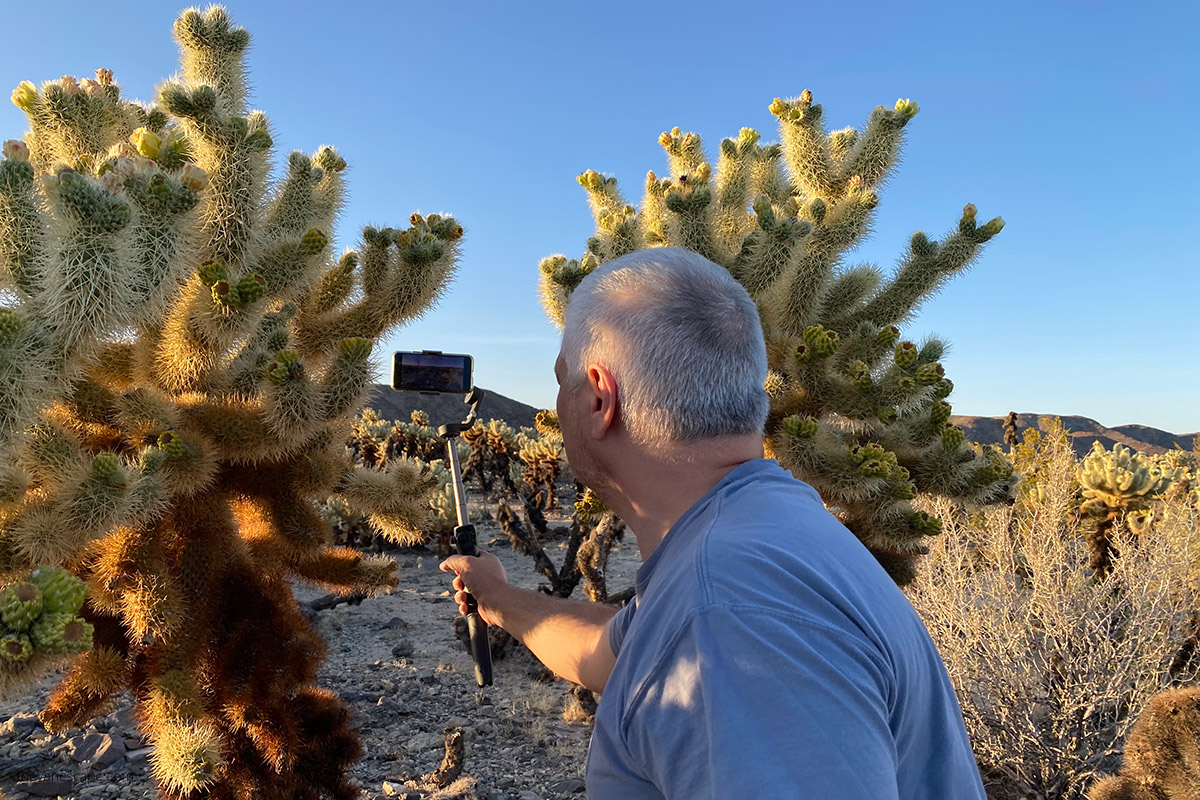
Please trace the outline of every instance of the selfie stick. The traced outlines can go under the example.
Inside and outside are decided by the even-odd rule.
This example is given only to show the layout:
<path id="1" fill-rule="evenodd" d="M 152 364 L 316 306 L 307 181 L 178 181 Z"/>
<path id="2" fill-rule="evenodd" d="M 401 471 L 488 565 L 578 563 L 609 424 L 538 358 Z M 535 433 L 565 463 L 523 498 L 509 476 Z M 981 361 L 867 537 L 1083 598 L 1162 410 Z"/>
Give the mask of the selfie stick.
<path id="1" fill-rule="evenodd" d="M 475 557 L 479 556 L 475 527 L 469 523 L 467 502 L 459 464 L 459 460 L 455 441 L 460 433 L 472 427 L 476 421 L 478 406 L 485 394 L 475 386 L 463 401 L 470 405 L 470 412 L 466 420 L 460 423 L 452 423 L 440 426 L 437 433 L 447 441 L 448 457 L 456 507 L 458 525 L 454 530 L 455 547 L 460 555 Z M 467 612 L 466 617 L 477 685 L 481 688 L 492 685 L 492 663 L 487 624 L 478 613 L 476 600 L 468 593 L 466 599 Z"/>

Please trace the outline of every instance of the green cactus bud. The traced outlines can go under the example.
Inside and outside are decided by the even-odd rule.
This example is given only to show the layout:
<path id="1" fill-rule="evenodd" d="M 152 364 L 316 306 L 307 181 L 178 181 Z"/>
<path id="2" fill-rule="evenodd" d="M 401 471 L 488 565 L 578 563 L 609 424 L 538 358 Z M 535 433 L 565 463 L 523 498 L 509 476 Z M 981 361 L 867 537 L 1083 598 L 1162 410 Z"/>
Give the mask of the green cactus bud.
<path id="1" fill-rule="evenodd" d="M 881 345 L 885 347 L 890 347 L 899 339 L 900 333 L 899 329 L 893 325 L 889 325 L 880 330 L 876 337 L 876 341 Z"/>
<path id="2" fill-rule="evenodd" d="M 204 285 L 211 287 L 218 282 L 225 280 L 227 276 L 224 264 L 215 261 L 202 264 L 198 270 L 198 274 L 201 281 Z"/>
<path id="3" fill-rule="evenodd" d="M 586 522 L 603 514 L 606 509 L 602 501 L 588 489 L 581 499 L 577 501 L 574 505 L 575 512 L 579 520 Z"/>
<path id="4" fill-rule="evenodd" d="M 246 305 L 254 303 L 264 295 L 267 287 L 266 282 L 260 275 L 252 272 L 241 278 L 236 286 L 236 293 L 241 305 Z"/>
<path id="5" fill-rule="evenodd" d="M 934 396 L 939 399 L 946 399 L 952 392 L 954 387 L 952 381 L 946 378 L 945 378 L 934 385 Z"/>
<path id="6" fill-rule="evenodd" d="M 888 407 L 880 407 L 876 409 L 875 414 L 876 418 L 881 422 L 887 425 L 895 423 L 898 418 L 898 414 L 894 408 Z"/>
<path id="7" fill-rule="evenodd" d="M 267 369 L 267 376 L 273 383 L 280 384 L 292 378 L 303 374 L 303 367 L 296 352 L 291 350 L 285 350 L 277 353 L 276 358 Z"/>
<path id="8" fill-rule="evenodd" d="M 911 500 L 916 498 L 917 494 L 916 486 L 911 482 L 898 482 L 892 488 L 891 493 L 891 497 L 896 500 Z"/>
<path id="9" fill-rule="evenodd" d="M 942 529 L 942 521 L 924 512 L 919 511 L 913 513 L 908 517 L 909 527 L 916 533 L 923 536 L 935 536 L 941 533 Z"/>
<path id="10" fill-rule="evenodd" d="M 977 209 L 974 204 L 968 203 L 963 207 L 962 217 L 965 219 L 975 219 L 977 215 Z"/>
<path id="11" fill-rule="evenodd" d="M 12 631 L 25 631 L 43 611 L 44 600 L 41 592 L 34 583 L 25 582 L 9 586 L 0 597 L 0 619 Z"/>
<path id="12" fill-rule="evenodd" d="M 965 441 L 965 435 L 962 429 L 949 424 L 941 431 L 941 440 L 944 448 L 948 450 L 956 450 L 962 447 Z"/>
<path id="13" fill-rule="evenodd" d="M 915 375 L 917 382 L 924 386 L 930 386 L 939 382 L 945 375 L 944 369 L 940 363 L 935 362 L 928 364 L 924 364 L 917 368 Z"/>
<path id="14" fill-rule="evenodd" d="M 848 374 L 856 386 L 861 389 L 869 389 L 873 382 L 869 366 L 864 362 L 860 360 L 855 360 L 850 366 Z"/>
<path id="15" fill-rule="evenodd" d="M 52 654 L 66 654 L 83 652 L 91 648 L 93 631 L 92 626 L 80 617 L 65 613 L 44 612 L 30 628 L 30 639 L 37 650 Z"/>
<path id="16" fill-rule="evenodd" d="M 92 458 L 90 473 L 92 477 L 106 484 L 114 486 L 123 486 L 125 481 L 121 458 L 117 455 L 112 453 L 100 453 Z"/>
<path id="17" fill-rule="evenodd" d="M 786 418 L 782 421 L 782 428 L 787 435 L 799 438 L 812 438 L 817 434 L 819 426 L 818 421 L 814 418 L 807 416 L 793 415 Z"/>
<path id="18" fill-rule="evenodd" d="M 996 217 L 986 223 L 983 229 L 988 235 L 993 236 L 999 233 L 1005 226 L 1005 222 L 1002 217 Z"/>
<path id="19" fill-rule="evenodd" d="M 340 340 L 339 345 L 339 350 L 341 357 L 354 360 L 366 360 L 370 355 L 373 345 L 373 340 L 365 338 L 353 337 Z"/>
<path id="20" fill-rule="evenodd" d="M 32 643 L 27 635 L 20 633 L 8 633 L 0 638 L 0 656 L 11 663 L 17 664 L 25 662 L 32 656 L 34 648 Z"/>
<path id="21" fill-rule="evenodd" d="M 894 351 L 894 361 L 896 365 L 903 369 L 907 369 L 916 363 L 919 352 L 915 344 L 906 340 L 897 345 Z"/>
<path id="22" fill-rule="evenodd" d="M 315 255 L 325 248 L 328 243 L 328 238 L 322 231 L 315 229 L 310 229 L 302 236 L 300 249 L 302 255 L 306 256 Z"/>
<path id="23" fill-rule="evenodd" d="M 930 419 L 936 424 L 940 425 L 949 421 L 952 412 L 952 408 L 950 404 L 944 401 L 940 401 L 933 404 L 930 413 Z"/>

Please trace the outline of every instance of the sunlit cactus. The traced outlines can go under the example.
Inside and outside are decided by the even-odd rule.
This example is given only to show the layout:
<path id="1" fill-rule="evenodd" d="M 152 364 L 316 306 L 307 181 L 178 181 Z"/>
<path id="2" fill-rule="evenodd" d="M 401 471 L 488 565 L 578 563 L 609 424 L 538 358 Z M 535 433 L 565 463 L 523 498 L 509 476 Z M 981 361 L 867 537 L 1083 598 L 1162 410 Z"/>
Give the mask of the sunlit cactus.
<path id="1" fill-rule="evenodd" d="M 51 730 L 84 723 L 124 690 L 133 692 L 143 729 L 154 746 L 152 770 L 165 797 L 357 798 L 345 770 L 361 751 L 342 702 L 314 684 L 324 645 L 293 599 L 288 580 L 299 579 L 339 592 L 376 592 L 395 584 L 393 561 L 332 546 L 318 504 L 332 494 L 398 541 L 417 537 L 436 480 L 422 464 L 398 459 L 381 471 L 353 465 L 343 443 L 372 379 L 371 349 L 381 334 L 427 310 L 452 276 L 462 229 L 452 217 L 413 214 L 406 229 L 366 228 L 359 249 L 332 255 L 333 225 L 343 202 L 345 161 L 330 147 L 290 155 L 279 181 L 269 181 L 273 139 L 265 114 L 248 109 L 243 56 L 250 38 L 220 7 L 185 11 L 174 25 L 183 65 L 150 106 L 127 101 L 107 69 L 92 79 L 20 84 L 12 100 L 29 115 L 25 139 L 6 142 L 0 167 L 0 271 L 5 295 L 0 320 L 0 564 L 8 583 L 4 675 L 19 667 L 26 636 L 32 649 L 72 650 L 94 640 L 52 694 L 41 718 Z M 31 618 L 36 601 L 21 579 L 40 564 L 65 565 L 88 582 L 89 596 L 80 620 L 62 610 Z M 41 589 L 46 603 L 70 590 Z"/>
<path id="2" fill-rule="evenodd" d="M 919 345 L 901 340 L 899 327 L 951 277 L 963 271 L 1004 224 L 1000 217 L 980 224 L 974 205 L 966 205 L 954 229 L 937 240 L 916 232 L 892 275 L 873 265 L 846 263 L 847 254 L 866 237 L 882 187 L 898 159 L 905 127 L 919 109 L 908 99 L 874 110 L 863 129 L 826 132 L 820 107 L 807 90 L 797 100 L 774 100 L 769 109 L 779 119 L 781 143 L 764 144 L 758 132 L 744 127 L 737 137 L 722 140 L 715 167 L 696 134 L 674 129 L 659 137 L 668 157 L 670 177 L 648 174 L 640 209 L 628 204 L 614 179 L 589 170 L 578 178 L 587 192 L 597 227 L 582 259 L 551 256 L 541 262 L 543 304 L 560 327 L 571 290 L 597 265 L 643 247 L 680 246 L 699 253 L 726 267 L 747 289 L 759 306 L 768 350 L 771 411 L 765 434 L 770 452 L 797 476 L 811 484 L 900 584 L 912 580 L 916 556 L 927 551 L 921 540 L 940 531 L 940 521 L 913 509 L 909 502 L 920 491 L 983 504 L 1009 498 L 1015 480 L 1008 462 L 997 449 L 975 450 L 949 421 L 951 385 L 940 364 L 946 345 L 933 338 Z"/>
<path id="3" fill-rule="evenodd" d="M 521 446 L 521 434 L 502 420 L 490 419 L 486 422 L 478 422 L 471 428 L 463 432 L 462 438 L 471 448 L 470 454 L 463 463 L 463 480 L 477 480 L 482 490 L 487 494 L 495 492 L 512 495 L 517 493 L 520 480 L 520 472 L 514 472 L 514 465 L 519 464 L 518 452 Z"/>
<path id="4" fill-rule="evenodd" d="M 1108 571 L 1116 554 L 1111 537 L 1113 528 L 1118 521 L 1124 521 L 1136 532 L 1143 530 L 1146 524 L 1151 500 L 1163 492 L 1170 484 L 1177 471 L 1172 468 L 1165 474 L 1162 467 L 1149 458 L 1120 444 L 1115 444 L 1110 453 L 1098 442 L 1094 442 L 1092 451 L 1083 459 L 1078 471 L 1078 479 L 1082 489 L 1083 499 L 1080 511 L 1096 520 L 1096 526 L 1089 538 L 1091 553 L 1090 567 L 1102 575 Z"/>

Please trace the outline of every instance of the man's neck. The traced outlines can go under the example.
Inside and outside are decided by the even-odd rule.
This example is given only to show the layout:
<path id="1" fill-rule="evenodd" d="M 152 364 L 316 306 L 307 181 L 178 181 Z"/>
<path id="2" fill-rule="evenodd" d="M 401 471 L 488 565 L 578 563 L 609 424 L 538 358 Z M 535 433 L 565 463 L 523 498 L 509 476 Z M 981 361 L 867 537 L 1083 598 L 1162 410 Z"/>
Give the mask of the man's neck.
<path id="1" fill-rule="evenodd" d="M 731 471 L 742 463 L 763 456 L 761 441 L 754 437 L 727 437 L 697 444 L 676 446 L 665 452 L 623 460 L 612 485 L 598 489 L 598 496 L 634 531 L 642 559 L 646 560 L 662 541 L 678 519 Z"/>

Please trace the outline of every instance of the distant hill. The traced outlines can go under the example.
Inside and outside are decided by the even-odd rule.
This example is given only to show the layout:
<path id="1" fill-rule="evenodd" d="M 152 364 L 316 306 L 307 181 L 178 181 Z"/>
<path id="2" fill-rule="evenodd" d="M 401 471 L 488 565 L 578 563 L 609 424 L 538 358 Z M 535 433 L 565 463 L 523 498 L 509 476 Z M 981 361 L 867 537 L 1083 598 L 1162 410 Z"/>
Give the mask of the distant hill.
<path id="1" fill-rule="evenodd" d="M 1081 457 L 1091 450 L 1093 442 L 1098 441 L 1109 450 L 1116 442 L 1149 455 L 1159 454 L 1177 446 L 1190 451 L 1193 441 L 1200 433 L 1174 434 L 1152 427 L 1133 424 L 1109 428 L 1090 418 L 1079 416 L 1061 416 L 1062 423 L 1072 438 L 1073 449 Z M 468 411 L 459 395 L 426 395 L 394 391 L 386 384 L 376 384 L 366 404 L 378 412 L 383 419 L 408 420 L 414 408 L 428 412 L 433 426 L 464 419 Z M 485 389 L 485 396 L 478 415 L 484 420 L 492 418 L 502 419 L 513 427 L 532 427 L 538 409 L 505 396 Z M 951 416 L 951 422 L 964 429 L 968 439 L 983 444 L 1003 444 L 1003 417 Z M 1018 430 L 1023 433 L 1027 428 L 1044 429 L 1039 419 L 1056 415 L 1017 414 Z"/>
<path id="2" fill-rule="evenodd" d="M 1090 418 L 1079 416 L 1060 416 L 1063 426 L 1070 434 L 1074 451 L 1081 456 L 1089 452 L 1094 442 L 1098 441 L 1108 450 L 1117 443 L 1149 455 L 1159 454 L 1177 446 L 1186 450 L 1191 450 L 1193 441 L 1200 433 L 1178 435 L 1144 425 L 1126 425 L 1109 428 Z M 1003 444 L 1003 417 L 951 416 L 951 423 L 964 429 L 968 439 L 983 444 Z M 1045 430 L 1039 419 L 1056 415 L 1023 414 L 1019 413 L 1017 417 L 1018 429 L 1021 433 L 1030 428 Z"/>
<path id="3" fill-rule="evenodd" d="M 388 384 L 376 384 L 368 397 L 367 406 L 375 410 L 383 419 L 408 421 L 413 410 L 422 409 L 429 415 L 431 425 L 435 427 L 445 423 L 462 421 L 470 411 L 460 395 L 424 395 L 419 393 L 394 391 Z M 501 419 L 513 427 L 532 427 L 538 409 L 494 392 L 483 389 L 485 394 L 479 409 L 479 417 L 485 421 L 492 418 Z"/>

